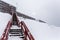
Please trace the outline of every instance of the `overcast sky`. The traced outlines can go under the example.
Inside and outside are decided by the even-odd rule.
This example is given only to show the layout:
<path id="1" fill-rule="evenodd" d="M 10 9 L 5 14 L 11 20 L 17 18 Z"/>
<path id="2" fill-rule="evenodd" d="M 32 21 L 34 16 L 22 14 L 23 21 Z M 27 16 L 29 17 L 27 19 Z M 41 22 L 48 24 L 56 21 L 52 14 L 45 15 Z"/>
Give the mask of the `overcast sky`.
<path id="1" fill-rule="evenodd" d="M 22 13 L 33 17 L 37 19 L 40 19 L 47 22 L 49 24 L 54 25 L 59 27 L 60 25 L 60 0 L 12 0 L 14 1 L 10 0 L 3 0 L 6 2 L 11 4 L 17 7 L 17 11 L 22 12 Z M 9 1 L 10 2 L 8 2 L 8 1 Z"/>

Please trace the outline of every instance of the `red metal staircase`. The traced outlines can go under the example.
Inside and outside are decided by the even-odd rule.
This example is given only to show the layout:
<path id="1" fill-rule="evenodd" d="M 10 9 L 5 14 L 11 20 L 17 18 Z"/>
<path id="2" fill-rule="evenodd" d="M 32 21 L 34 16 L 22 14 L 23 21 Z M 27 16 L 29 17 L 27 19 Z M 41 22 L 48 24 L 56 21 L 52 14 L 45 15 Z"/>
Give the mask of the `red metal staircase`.
<path id="1" fill-rule="evenodd" d="M 20 38 L 22 38 L 23 40 L 35 40 L 31 33 L 30 32 L 25 23 L 22 21 L 21 22 L 18 19 L 16 13 L 13 13 L 12 16 L 11 20 L 8 22 L 6 29 L 4 31 L 1 37 L 0 40 L 8 40 L 8 35 L 11 34 L 10 36 L 14 36 L 15 37 L 15 36 L 20 36 Z M 20 29 L 11 29 L 13 24 L 14 26 L 16 25 L 18 28 L 20 28 Z M 22 34 L 20 35 L 20 34 Z M 14 35 L 13 34 L 14 34 Z M 18 35 L 19 34 L 19 35 Z M 22 36 L 22 37 L 21 37 Z"/>

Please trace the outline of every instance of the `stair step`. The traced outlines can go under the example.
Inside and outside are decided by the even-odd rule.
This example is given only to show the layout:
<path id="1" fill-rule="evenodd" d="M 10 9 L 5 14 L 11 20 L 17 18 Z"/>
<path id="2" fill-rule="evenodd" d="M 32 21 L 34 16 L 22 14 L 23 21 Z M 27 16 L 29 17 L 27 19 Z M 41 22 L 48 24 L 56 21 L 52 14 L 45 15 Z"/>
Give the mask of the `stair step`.
<path id="1" fill-rule="evenodd" d="M 12 25 L 11 29 L 20 29 L 22 28 L 17 25 Z"/>
<path id="2" fill-rule="evenodd" d="M 15 33 L 13 34 L 14 33 L 8 35 L 24 35 L 22 34 L 17 34 Z"/>
<path id="3" fill-rule="evenodd" d="M 9 33 L 12 35 L 18 35 L 17 33 Z M 24 35 L 21 33 L 20 33 L 18 34 L 20 35 Z"/>
<path id="4" fill-rule="evenodd" d="M 21 34 L 18 32 L 10 32 L 10 34 Z"/>
<path id="5" fill-rule="evenodd" d="M 15 35 L 14 33 L 14 35 L 10 34 L 9 36 L 24 36 L 22 35 L 18 35 L 20 34 Z"/>
<path id="6" fill-rule="evenodd" d="M 22 32 L 22 29 L 10 29 L 9 33 L 10 32 Z"/>
<path id="7" fill-rule="evenodd" d="M 16 37 L 14 36 L 19 36 L 20 38 L 24 38 L 24 36 L 18 35 L 9 35 L 11 37 L 12 36 Z"/>
<path id="8" fill-rule="evenodd" d="M 17 36 L 24 37 L 24 35 L 8 35 L 11 36 Z"/>

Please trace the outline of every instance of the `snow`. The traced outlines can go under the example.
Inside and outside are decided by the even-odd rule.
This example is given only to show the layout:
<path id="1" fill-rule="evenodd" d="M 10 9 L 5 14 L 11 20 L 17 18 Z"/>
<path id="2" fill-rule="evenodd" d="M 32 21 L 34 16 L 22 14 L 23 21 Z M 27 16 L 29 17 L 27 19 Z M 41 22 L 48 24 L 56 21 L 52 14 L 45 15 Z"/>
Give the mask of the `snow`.
<path id="1" fill-rule="evenodd" d="M 49 25 L 45 23 L 42 23 L 31 20 L 26 19 L 22 19 L 26 24 L 28 28 L 32 34 L 35 39 L 36 40 L 60 40 L 60 27 L 57 27 L 53 25 Z M 20 19 L 20 18 L 19 17 L 19 19 Z"/>
<path id="2" fill-rule="evenodd" d="M 57 28 L 53 27 L 53 28 L 50 26 L 46 24 L 41 23 L 32 21 L 28 22 L 28 19 L 27 22 L 25 22 L 28 26 L 28 27 L 33 35 L 35 39 L 36 40 L 60 40 L 60 28 L 58 27 L 59 28 L 55 27 Z"/>
<path id="3" fill-rule="evenodd" d="M 9 14 L 3 13 L 0 12 L 0 38 L 2 34 L 3 34 L 4 30 L 5 29 L 8 22 L 11 18 L 11 16 Z"/>
<path id="4" fill-rule="evenodd" d="M 21 29 L 21 27 L 19 27 L 16 25 L 12 25 L 11 29 Z"/>
<path id="5" fill-rule="evenodd" d="M 8 37 L 8 40 L 22 40 L 22 38 L 16 37 L 10 36 L 12 37 Z"/>
<path id="6" fill-rule="evenodd" d="M 23 19 L 21 18 L 20 20 L 20 17 L 18 17 L 20 21 L 23 20 L 26 24 L 28 28 L 32 34 L 35 39 L 36 40 L 60 40 L 60 27 L 52 26 L 54 25 L 49 25 L 45 23 L 42 23 L 35 21 L 27 19 Z M 2 34 L 3 34 L 4 30 L 5 29 L 8 22 L 11 18 L 11 15 L 3 13 L 0 12 L 0 39 Z M 9 36 L 9 40 L 10 39 L 11 40 L 13 40 L 13 38 L 11 38 L 11 39 L 10 38 Z M 15 37 L 14 38 L 15 39 L 16 38 L 17 39 L 19 38 Z"/>

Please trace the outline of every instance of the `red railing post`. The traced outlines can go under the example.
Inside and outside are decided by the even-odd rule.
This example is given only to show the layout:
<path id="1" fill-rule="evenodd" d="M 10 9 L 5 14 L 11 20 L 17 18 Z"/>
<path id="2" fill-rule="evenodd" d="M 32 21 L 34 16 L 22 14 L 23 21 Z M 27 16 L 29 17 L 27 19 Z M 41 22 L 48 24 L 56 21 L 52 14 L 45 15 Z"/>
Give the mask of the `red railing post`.
<path id="1" fill-rule="evenodd" d="M 22 20 L 20 23 L 20 25 L 23 30 L 26 40 L 28 40 L 29 37 L 29 40 L 35 40 L 31 33 L 30 32 L 26 25 Z M 28 38 L 27 39 L 27 37 L 28 37 Z"/>
<path id="2" fill-rule="evenodd" d="M 24 22 L 22 20 L 19 24 L 19 21 L 16 15 L 16 20 L 18 21 L 16 21 L 19 27 L 20 27 L 24 30 L 22 30 L 24 34 L 24 40 L 29 40 L 27 39 L 31 40 L 35 40 L 33 36 L 32 35 Z M 12 25 L 13 20 L 12 20 L 10 20 L 7 25 L 6 29 L 5 29 L 1 39 L 0 40 L 8 40 L 8 33 Z M 12 14 L 12 19 L 13 19 L 13 15 Z"/>
<path id="3" fill-rule="evenodd" d="M 0 38 L 2 40 L 8 40 L 8 32 L 11 26 L 11 22 L 9 21 L 5 30 L 4 31 L 3 36 L 2 34 L 2 38 Z"/>

